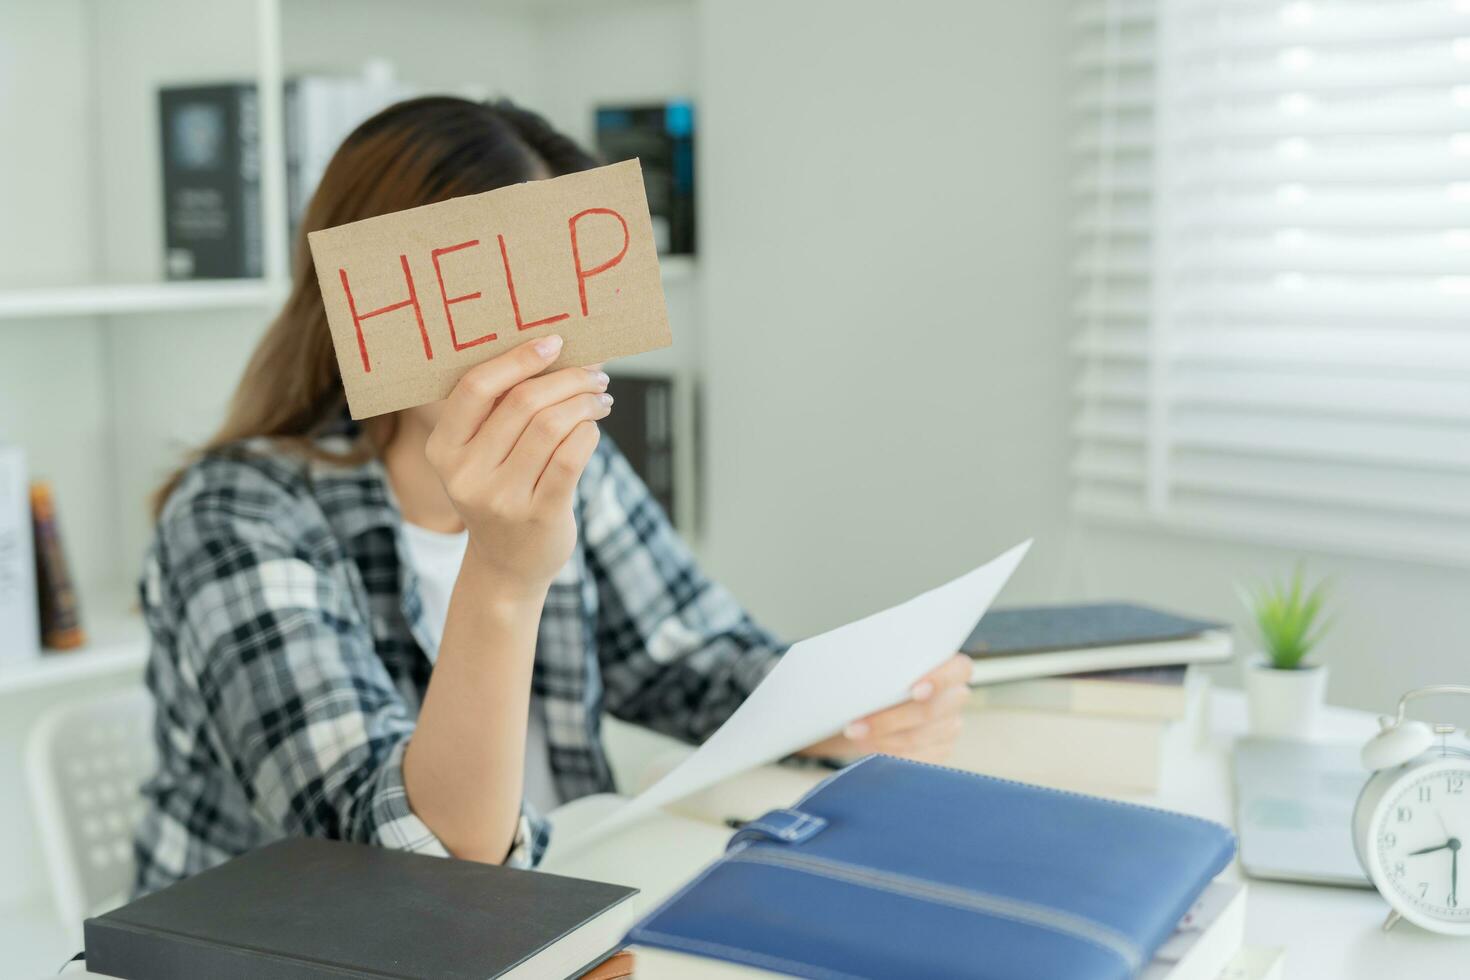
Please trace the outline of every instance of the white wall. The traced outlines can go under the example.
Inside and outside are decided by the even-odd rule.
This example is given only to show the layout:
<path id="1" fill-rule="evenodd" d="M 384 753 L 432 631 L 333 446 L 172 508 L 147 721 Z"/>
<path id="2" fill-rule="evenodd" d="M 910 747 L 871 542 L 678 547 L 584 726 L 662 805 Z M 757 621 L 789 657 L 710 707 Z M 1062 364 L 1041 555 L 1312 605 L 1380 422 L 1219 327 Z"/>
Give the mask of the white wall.
<path id="1" fill-rule="evenodd" d="M 500 95 L 534 102 L 540 81 L 537 63 L 537 41 L 533 25 L 515 4 L 482 0 L 434 0 L 434 17 L 405 16 L 405 6 L 388 0 L 285 0 L 283 6 L 286 70 L 355 74 L 367 59 L 388 58 L 403 81 L 437 92 Z"/>
<path id="2" fill-rule="evenodd" d="M 904 3 L 716 1 L 703 4 L 700 157 L 707 394 L 709 564 L 760 616 L 788 635 L 803 635 L 908 596 L 1035 534 L 1038 543 L 1006 595 L 1010 601 L 1050 596 L 1057 574 L 1064 509 L 1068 363 L 1064 355 L 1065 296 L 1064 4 L 1058 0 L 914 0 Z"/>
<path id="3" fill-rule="evenodd" d="M 598 104 L 647 102 L 655 103 L 696 94 L 701 71 L 696 44 L 696 3 L 649 0 L 643 3 L 553 5 L 537 22 L 537 101 L 534 106 L 574 139 L 591 148 L 594 142 L 593 110 Z"/>

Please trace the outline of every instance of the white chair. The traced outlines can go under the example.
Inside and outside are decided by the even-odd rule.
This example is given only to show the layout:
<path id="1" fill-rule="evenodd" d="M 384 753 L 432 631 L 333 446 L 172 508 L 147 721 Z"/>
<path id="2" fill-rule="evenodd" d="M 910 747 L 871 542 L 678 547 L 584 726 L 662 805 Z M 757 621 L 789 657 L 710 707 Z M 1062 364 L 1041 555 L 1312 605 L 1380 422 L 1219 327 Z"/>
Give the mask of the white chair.
<path id="1" fill-rule="evenodd" d="M 26 764 L 34 813 L 51 881 L 56 910 L 64 927 L 80 946 L 83 919 L 119 906 L 129 897 L 134 871 L 132 833 L 141 812 L 140 785 L 152 773 L 156 758 L 151 735 L 153 708 L 150 695 L 140 686 L 89 699 L 57 705 L 40 716 L 28 738 Z"/>

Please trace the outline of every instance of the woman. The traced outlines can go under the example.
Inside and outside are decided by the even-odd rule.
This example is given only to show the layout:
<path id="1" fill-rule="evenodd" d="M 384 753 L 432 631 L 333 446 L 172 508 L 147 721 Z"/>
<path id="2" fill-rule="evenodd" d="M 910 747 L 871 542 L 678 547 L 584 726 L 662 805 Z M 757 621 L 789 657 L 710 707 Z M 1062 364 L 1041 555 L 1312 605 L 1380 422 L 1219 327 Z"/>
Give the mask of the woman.
<path id="1" fill-rule="evenodd" d="M 151 891 L 282 835 L 315 835 L 492 862 L 534 865 L 549 838 L 541 813 L 563 801 L 614 788 L 598 732 L 602 712 L 693 742 L 708 737 L 758 684 L 783 649 L 718 586 L 708 581 L 621 455 L 598 437 L 596 422 L 611 411 L 607 376 L 594 367 L 542 373 L 561 347 L 555 335 L 528 342 L 469 371 L 446 400 L 356 425 L 348 419 L 314 269 L 304 238 L 298 239 L 292 292 L 245 371 L 222 429 L 160 493 L 158 523 L 141 587 L 153 648 L 146 678 L 157 703 L 158 772 L 145 788 L 147 808 L 137 842 L 139 891 Z M 304 217 L 302 232 L 594 166 L 592 158 L 525 109 L 426 97 L 392 106 L 358 128 L 334 156 Z M 932 760 L 945 754 L 957 735 L 968 667 L 959 657 L 916 685 L 914 700 L 857 722 L 808 752 L 837 758 L 882 750 Z"/>

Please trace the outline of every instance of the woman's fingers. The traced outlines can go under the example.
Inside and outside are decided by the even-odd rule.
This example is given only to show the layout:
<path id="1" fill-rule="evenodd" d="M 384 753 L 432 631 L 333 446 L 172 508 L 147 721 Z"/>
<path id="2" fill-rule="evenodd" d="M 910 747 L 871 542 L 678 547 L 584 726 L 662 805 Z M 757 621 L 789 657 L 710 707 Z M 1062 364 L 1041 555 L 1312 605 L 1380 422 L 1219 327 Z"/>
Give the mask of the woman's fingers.
<path id="1" fill-rule="evenodd" d="M 854 722 L 845 730 L 848 737 L 856 740 L 872 736 L 876 737 L 918 726 L 943 715 L 957 713 L 970 698 L 968 683 L 972 666 L 971 658 L 962 654 L 956 654 L 920 679 L 911 688 L 911 700 Z"/>
<path id="2" fill-rule="evenodd" d="M 528 423 L 502 466 L 508 480 L 529 490 L 539 482 L 552 456 L 580 422 L 603 419 L 610 413 L 613 397 L 605 392 L 579 395 L 541 410 Z"/>
<path id="3" fill-rule="evenodd" d="M 563 510 L 570 505 L 577 484 L 600 439 L 600 432 L 595 422 L 584 420 L 576 424 L 570 433 L 555 450 L 548 462 L 534 491 L 536 503 L 553 510 Z"/>
<path id="4" fill-rule="evenodd" d="M 577 367 L 565 369 L 519 383 L 507 392 L 470 442 L 475 451 L 497 465 L 506 459 L 533 419 L 544 410 L 580 395 L 601 393 L 607 389 L 608 377 L 603 371 Z"/>
<path id="5" fill-rule="evenodd" d="M 857 741 L 863 753 L 876 752 L 909 757 L 915 753 L 937 749 L 948 751 L 957 742 L 963 731 L 963 716 L 955 715 L 932 720 L 916 727 L 891 732 L 881 736 L 873 736 Z"/>
<path id="6" fill-rule="evenodd" d="M 561 336 L 551 335 L 522 345 L 473 367 L 462 376 L 446 401 L 444 410 L 430 437 L 430 453 L 453 451 L 463 446 L 473 438 L 492 411 L 497 400 L 516 385 L 533 377 L 545 369 L 561 351 L 563 344 Z"/>
<path id="7" fill-rule="evenodd" d="M 973 664 L 970 658 L 963 654 L 956 654 L 915 683 L 911 689 L 913 700 L 922 701 L 932 696 L 935 692 L 954 685 L 968 686 Z"/>
<path id="8" fill-rule="evenodd" d="M 909 701 L 870 715 L 849 725 L 844 734 L 854 741 L 880 740 L 898 733 L 921 728 L 939 719 L 957 717 L 970 696 L 967 686 L 950 684 L 922 701 Z"/>
<path id="9" fill-rule="evenodd" d="M 845 736 L 864 752 L 880 752 L 928 761 L 941 761 L 946 758 L 963 731 L 963 707 L 970 697 L 968 682 L 972 663 L 967 656 L 957 655 L 923 677 L 911 688 L 912 700 L 858 720 L 845 729 Z"/>
<path id="10" fill-rule="evenodd" d="M 912 758 L 918 753 L 933 751 L 948 752 L 958 740 L 963 731 L 963 718 L 956 716 L 937 720 L 919 727 L 850 741 L 859 755 L 875 752 Z"/>

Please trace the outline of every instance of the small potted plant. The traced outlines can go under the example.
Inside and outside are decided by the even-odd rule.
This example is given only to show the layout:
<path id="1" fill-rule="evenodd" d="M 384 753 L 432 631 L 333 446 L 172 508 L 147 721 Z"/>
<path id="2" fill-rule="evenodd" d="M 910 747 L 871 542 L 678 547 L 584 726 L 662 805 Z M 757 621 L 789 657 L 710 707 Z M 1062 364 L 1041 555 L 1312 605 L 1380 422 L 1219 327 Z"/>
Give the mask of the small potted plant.
<path id="1" fill-rule="evenodd" d="M 1303 569 L 1299 566 L 1291 577 L 1283 582 L 1266 583 L 1240 594 L 1253 619 L 1262 653 L 1245 663 L 1245 680 L 1252 733 L 1264 735 L 1304 738 L 1312 735 L 1325 698 L 1328 671 L 1326 665 L 1305 662 L 1328 628 L 1325 615 L 1326 583 L 1320 582 L 1308 588 Z"/>

